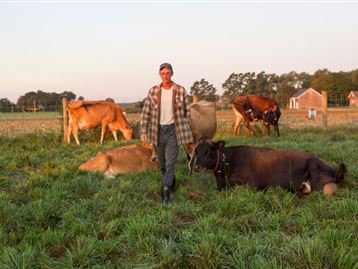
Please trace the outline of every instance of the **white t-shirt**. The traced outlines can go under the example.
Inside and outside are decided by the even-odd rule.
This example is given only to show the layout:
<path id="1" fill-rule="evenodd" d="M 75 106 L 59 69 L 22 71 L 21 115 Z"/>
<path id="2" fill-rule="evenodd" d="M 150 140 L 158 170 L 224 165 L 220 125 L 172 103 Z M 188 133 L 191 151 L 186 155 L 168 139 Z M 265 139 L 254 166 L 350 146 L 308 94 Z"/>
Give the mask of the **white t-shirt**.
<path id="1" fill-rule="evenodd" d="M 169 88 L 171 89 L 167 89 L 161 88 L 161 98 L 160 117 L 160 125 L 166 125 L 174 123 L 173 106 L 172 95 L 173 97 L 173 87 Z"/>

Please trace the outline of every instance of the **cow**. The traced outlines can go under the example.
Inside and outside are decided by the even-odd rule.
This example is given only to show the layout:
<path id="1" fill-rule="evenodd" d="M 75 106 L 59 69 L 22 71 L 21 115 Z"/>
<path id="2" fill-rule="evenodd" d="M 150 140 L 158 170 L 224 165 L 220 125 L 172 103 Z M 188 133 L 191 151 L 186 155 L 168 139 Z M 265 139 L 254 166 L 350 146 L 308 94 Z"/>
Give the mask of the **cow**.
<path id="1" fill-rule="evenodd" d="M 281 112 L 278 103 L 274 100 L 270 98 L 262 96 L 249 95 L 247 96 L 238 96 L 232 99 L 231 102 L 232 108 L 235 114 L 235 122 L 233 126 L 233 131 L 236 135 L 239 127 L 240 127 L 240 123 L 243 122 L 245 127 L 249 130 L 250 133 L 255 135 L 254 130 L 250 127 L 250 122 L 261 120 L 266 129 L 267 135 L 270 135 L 270 125 L 273 125 L 276 131 L 278 136 L 280 136 L 279 132 L 278 121 L 281 115 Z"/>
<path id="2" fill-rule="evenodd" d="M 147 170 L 158 169 L 158 163 L 152 160 L 153 150 L 152 146 L 142 143 L 144 144 L 131 144 L 105 151 L 98 152 L 96 156 L 87 161 L 80 165 L 79 170 L 86 171 L 98 172 L 103 174 L 107 177 L 112 177 L 118 174 L 139 173 Z"/>
<path id="3" fill-rule="evenodd" d="M 329 195 L 337 190 L 337 184 L 343 181 L 346 171 L 346 167 L 343 162 L 336 166 L 328 164 L 313 154 L 300 152 L 257 147 L 244 145 L 225 147 L 225 141 L 214 142 L 203 137 L 199 142 L 195 149 L 194 158 L 194 167 L 196 171 L 209 170 L 215 175 L 218 190 L 222 190 L 227 187 L 239 184 L 246 184 L 261 190 L 271 186 L 279 186 L 290 191 L 300 194 L 307 193 L 314 191 L 323 191 L 324 195 Z"/>
<path id="4" fill-rule="evenodd" d="M 185 149 L 186 153 L 190 156 L 193 152 L 195 145 L 201 137 L 213 138 L 216 132 L 217 126 L 216 112 L 216 108 L 215 103 L 204 100 L 195 103 L 191 103 L 189 107 L 190 111 L 191 129 L 193 134 L 194 142 L 193 144 L 185 145 Z"/>
<path id="5" fill-rule="evenodd" d="M 100 142 L 102 145 L 107 128 L 111 131 L 116 142 L 118 140 L 116 131 L 119 130 L 122 132 L 125 139 L 129 140 L 133 138 L 133 130 L 124 116 L 122 108 L 118 105 L 110 101 L 83 101 L 76 100 L 68 102 L 66 108 L 69 114 L 69 120 L 66 138 L 67 143 L 70 143 L 71 132 L 72 133 L 77 144 L 81 144 L 78 138 L 78 129 L 87 128 L 85 129 L 95 128 L 101 125 L 101 135 Z"/>

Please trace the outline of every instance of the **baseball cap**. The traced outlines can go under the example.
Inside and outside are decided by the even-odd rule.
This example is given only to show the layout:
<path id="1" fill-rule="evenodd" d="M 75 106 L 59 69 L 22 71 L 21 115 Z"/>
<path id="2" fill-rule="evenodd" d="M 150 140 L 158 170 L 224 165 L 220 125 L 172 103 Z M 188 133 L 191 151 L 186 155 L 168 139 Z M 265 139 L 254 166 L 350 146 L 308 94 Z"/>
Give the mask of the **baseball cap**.
<path id="1" fill-rule="evenodd" d="M 160 66 L 159 71 L 160 71 L 164 68 L 166 68 L 170 70 L 173 75 L 173 69 L 171 65 L 172 64 L 166 63 L 162 63 Z"/>

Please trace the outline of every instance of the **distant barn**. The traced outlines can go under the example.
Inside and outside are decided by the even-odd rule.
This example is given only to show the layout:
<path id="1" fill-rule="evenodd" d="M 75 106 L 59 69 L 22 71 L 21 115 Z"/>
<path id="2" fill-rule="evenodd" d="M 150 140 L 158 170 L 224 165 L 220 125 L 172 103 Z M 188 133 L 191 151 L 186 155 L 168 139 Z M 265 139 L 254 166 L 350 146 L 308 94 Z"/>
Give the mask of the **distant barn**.
<path id="1" fill-rule="evenodd" d="M 357 106 L 358 108 L 358 91 L 351 91 L 348 96 L 349 102 L 349 106 Z"/>
<path id="2" fill-rule="evenodd" d="M 312 88 L 308 88 L 310 89 L 302 89 L 297 92 L 292 96 L 291 97 L 289 101 L 289 108 L 292 109 L 310 109 L 312 108 L 317 109 L 321 109 L 322 107 L 322 95 L 318 92 Z"/>

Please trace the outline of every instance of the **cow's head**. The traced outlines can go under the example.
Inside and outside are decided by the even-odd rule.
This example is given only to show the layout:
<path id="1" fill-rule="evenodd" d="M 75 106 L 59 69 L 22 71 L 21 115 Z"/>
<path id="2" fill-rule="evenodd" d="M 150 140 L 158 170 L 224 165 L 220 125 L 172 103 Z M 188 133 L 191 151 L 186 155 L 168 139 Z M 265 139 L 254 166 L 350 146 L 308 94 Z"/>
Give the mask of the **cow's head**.
<path id="1" fill-rule="evenodd" d="M 263 115 L 263 120 L 264 124 L 268 124 L 275 125 L 278 123 L 278 118 L 274 110 L 273 109 L 269 109 L 265 111 Z"/>
<path id="2" fill-rule="evenodd" d="M 189 168 L 189 174 L 191 174 L 192 170 L 198 171 L 209 170 L 213 170 L 217 165 L 218 158 L 218 154 L 223 147 L 225 146 L 225 142 L 223 141 L 214 142 L 207 138 L 200 138 L 198 143 L 194 150 L 194 153 L 191 160 L 190 159 Z"/>
<path id="3" fill-rule="evenodd" d="M 133 129 L 129 126 L 125 126 L 127 127 L 121 130 L 121 131 L 123 135 L 126 140 L 130 140 L 134 138 Z"/>

